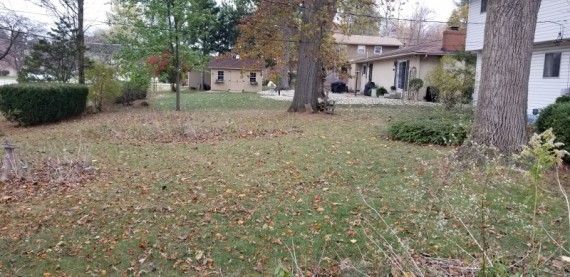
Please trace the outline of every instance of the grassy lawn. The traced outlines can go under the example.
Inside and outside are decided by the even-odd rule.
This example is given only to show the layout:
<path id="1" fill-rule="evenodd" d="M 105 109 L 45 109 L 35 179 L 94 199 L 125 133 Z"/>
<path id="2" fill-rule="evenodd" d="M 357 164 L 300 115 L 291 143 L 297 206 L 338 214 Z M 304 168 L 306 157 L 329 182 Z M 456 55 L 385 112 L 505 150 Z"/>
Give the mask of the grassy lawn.
<path id="1" fill-rule="evenodd" d="M 532 236 L 532 191 L 524 174 L 514 174 L 497 166 L 458 165 L 446 159 L 452 149 L 428 145 L 407 144 L 386 139 L 385 132 L 389 121 L 408 116 L 419 116 L 436 111 L 428 107 L 350 106 L 339 107 L 335 116 L 286 113 L 288 103 L 270 100 L 248 93 L 182 93 L 182 112 L 173 112 L 174 94 L 166 93 L 152 96 L 149 107 L 130 107 L 50 125 L 22 129 L 3 121 L 1 130 L 18 146 L 22 161 L 53 159 L 83 160 L 97 170 L 96 177 L 72 186 L 73 175 L 60 181 L 60 188 L 39 183 L 11 188 L 0 184 L 0 276 L 119 275 L 159 275 L 270 276 L 280 264 L 288 271 L 297 266 L 308 272 L 332 275 L 356 276 L 359 271 L 385 277 L 392 269 L 379 249 L 391 244 L 395 253 L 405 258 L 408 248 L 416 258 L 419 254 L 477 262 L 483 255 L 465 227 L 493 254 L 493 261 L 509 262 L 523 257 Z M 538 236 L 541 240 L 542 256 L 549 257 L 562 254 L 556 243 L 569 247 L 563 200 L 549 177 L 542 186 L 538 219 L 544 228 Z"/>

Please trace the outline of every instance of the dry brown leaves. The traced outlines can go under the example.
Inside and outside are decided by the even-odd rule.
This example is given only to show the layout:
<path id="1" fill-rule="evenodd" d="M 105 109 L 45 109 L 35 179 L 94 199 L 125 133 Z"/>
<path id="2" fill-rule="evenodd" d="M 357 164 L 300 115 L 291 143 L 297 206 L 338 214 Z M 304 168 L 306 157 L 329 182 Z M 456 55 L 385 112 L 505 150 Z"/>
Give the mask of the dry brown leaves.
<path id="1" fill-rule="evenodd" d="M 75 189 L 84 186 L 102 176 L 94 168 L 81 162 L 58 161 L 49 159 L 45 161 L 29 165 L 30 170 L 17 173 L 15 177 L 4 183 L 0 183 L 0 201 L 3 203 L 11 203 L 24 201 L 38 197 L 43 198 L 55 194 L 63 194 Z"/>

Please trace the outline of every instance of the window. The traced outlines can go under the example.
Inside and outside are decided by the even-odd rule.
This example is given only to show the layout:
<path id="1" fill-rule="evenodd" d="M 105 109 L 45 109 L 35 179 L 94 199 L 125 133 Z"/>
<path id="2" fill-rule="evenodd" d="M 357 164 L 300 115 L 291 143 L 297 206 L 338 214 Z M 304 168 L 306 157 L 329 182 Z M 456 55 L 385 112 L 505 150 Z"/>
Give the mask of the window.
<path id="1" fill-rule="evenodd" d="M 255 72 L 251 72 L 250 75 L 250 83 L 254 84 L 254 83 L 256 84 L 257 83 L 256 78 L 256 74 Z"/>
<path id="2" fill-rule="evenodd" d="M 546 53 L 545 55 L 545 59 L 543 77 L 547 78 L 548 77 L 559 77 L 560 73 L 561 57 L 561 53 Z"/>
<path id="3" fill-rule="evenodd" d="M 485 13 L 487 10 L 487 0 L 481 0 L 481 13 Z"/>
<path id="4" fill-rule="evenodd" d="M 359 45 L 358 48 L 357 53 L 360 54 L 364 54 L 366 51 L 366 47 L 363 45 Z"/>
<path id="5" fill-rule="evenodd" d="M 374 50 L 374 54 L 377 55 L 381 55 L 382 53 L 382 46 L 375 46 Z"/>
<path id="6" fill-rule="evenodd" d="M 362 75 L 365 76 L 367 75 L 367 66 L 365 65 L 363 66 Z"/>
<path id="7" fill-rule="evenodd" d="M 218 71 L 217 81 L 223 81 L 224 79 L 224 71 Z"/>

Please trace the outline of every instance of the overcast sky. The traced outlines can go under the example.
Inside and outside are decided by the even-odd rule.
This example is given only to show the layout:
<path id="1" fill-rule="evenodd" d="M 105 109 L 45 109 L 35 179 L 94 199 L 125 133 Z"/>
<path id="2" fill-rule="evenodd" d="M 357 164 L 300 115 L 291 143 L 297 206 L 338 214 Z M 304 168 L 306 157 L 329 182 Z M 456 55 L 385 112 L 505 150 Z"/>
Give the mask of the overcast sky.
<path id="1" fill-rule="evenodd" d="M 1 0 L 1 4 L 5 4 L 6 8 L 14 10 L 19 14 L 31 18 L 32 20 L 40 22 L 47 25 L 53 24 L 53 17 L 43 8 L 36 6 L 25 0 Z M 91 26 L 90 30 L 105 28 L 106 12 L 110 10 L 110 6 L 107 0 L 85 0 L 85 26 Z M 434 11 L 434 16 L 429 20 L 446 21 L 454 8 L 454 0 L 411 0 L 410 3 L 405 11 L 406 17 L 410 14 L 415 3 L 418 2 L 422 3 Z M 215 0 L 219 3 L 223 0 Z"/>

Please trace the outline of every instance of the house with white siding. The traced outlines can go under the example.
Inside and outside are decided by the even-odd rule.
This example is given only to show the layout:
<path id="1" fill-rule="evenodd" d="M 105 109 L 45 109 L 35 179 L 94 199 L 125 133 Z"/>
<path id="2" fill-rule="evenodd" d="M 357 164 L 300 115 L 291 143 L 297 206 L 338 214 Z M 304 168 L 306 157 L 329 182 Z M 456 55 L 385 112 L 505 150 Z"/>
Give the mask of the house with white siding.
<path id="1" fill-rule="evenodd" d="M 543 0 L 538 15 L 538 20 L 535 35 L 529 82 L 528 86 L 529 90 L 527 111 L 529 115 L 538 113 L 543 108 L 555 102 L 556 97 L 570 93 L 570 0 Z M 481 72 L 482 54 L 484 50 L 484 33 L 486 17 L 487 2 L 493 0 L 471 0 L 469 5 L 468 25 L 466 43 L 466 51 L 476 52 L 477 60 L 476 79 L 474 97 L 476 103 L 479 90 Z"/>

